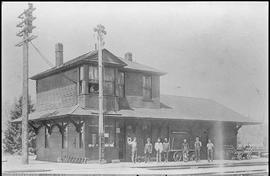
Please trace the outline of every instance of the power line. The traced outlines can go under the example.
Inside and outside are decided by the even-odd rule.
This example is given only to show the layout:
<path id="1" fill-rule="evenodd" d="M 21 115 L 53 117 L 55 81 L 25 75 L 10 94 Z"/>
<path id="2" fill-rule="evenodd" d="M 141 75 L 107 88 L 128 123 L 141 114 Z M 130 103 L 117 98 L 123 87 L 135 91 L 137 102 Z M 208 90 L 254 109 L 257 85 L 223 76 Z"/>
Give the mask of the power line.
<path id="1" fill-rule="evenodd" d="M 38 53 L 45 62 L 52 68 L 55 66 L 41 53 L 41 52 L 31 41 L 30 42 L 33 47 Z M 66 73 L 60 73 L 60 75 L 64 76 L 64 77 L 72 82 L 77 84 L 77 81 L 75 81 L 67 76 L 67 75 L 64 74 Z"/>
<path id="2" fill-rule="evenodd" d="M 54 67 L 54 65 L 46 58 L 34 44 L 30 41 L 30 42 L 33 47 L 38 53 L 42 58 L 50 67 Z"/>

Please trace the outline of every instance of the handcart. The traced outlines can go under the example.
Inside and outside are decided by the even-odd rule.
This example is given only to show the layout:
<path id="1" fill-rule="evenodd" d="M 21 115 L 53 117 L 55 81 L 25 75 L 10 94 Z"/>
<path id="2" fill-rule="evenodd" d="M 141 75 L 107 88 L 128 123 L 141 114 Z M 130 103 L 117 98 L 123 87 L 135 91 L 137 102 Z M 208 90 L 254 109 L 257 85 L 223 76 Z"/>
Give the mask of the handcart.
<path id="1" fill-rule="evenodd" d="M 178 149 L 176 148 L 178 147 L 174 146 L 174 142 L 175 138 L 173 136 L 172 141 L 169 152 L 170 160 L 175 161 L 191 161 L 195 159 L 195 151 L 194 149 L 190 149 L 187 155 L 186 156 L 185 154 L 183 158 L 183 150 L 182 149 Z"/>

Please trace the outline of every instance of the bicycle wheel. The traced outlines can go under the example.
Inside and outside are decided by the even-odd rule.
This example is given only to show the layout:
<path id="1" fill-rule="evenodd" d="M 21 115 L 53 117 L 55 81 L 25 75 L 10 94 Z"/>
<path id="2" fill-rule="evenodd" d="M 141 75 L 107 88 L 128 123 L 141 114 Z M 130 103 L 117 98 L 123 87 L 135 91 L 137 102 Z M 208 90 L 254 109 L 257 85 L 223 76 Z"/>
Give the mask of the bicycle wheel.
<path id="1" fill-rule="evenodd" d="M 181 161 L 182 157 L 182 152 L 175 152 L 173 156 L 174 161 Z"/>

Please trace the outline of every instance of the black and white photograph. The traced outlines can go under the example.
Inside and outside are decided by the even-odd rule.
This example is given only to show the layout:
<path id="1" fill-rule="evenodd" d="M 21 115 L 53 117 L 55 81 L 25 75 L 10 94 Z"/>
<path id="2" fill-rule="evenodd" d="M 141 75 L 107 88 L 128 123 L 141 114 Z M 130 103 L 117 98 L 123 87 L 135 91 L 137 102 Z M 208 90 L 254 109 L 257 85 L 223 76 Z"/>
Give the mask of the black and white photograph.
<path id="1" fill-rule="evenodd" d="M 1 35 L 2 112 L 1 116 L 2 170 L 1 176 L 75 175 L 141 176 L 145 175 L 222 176 L 269 176 L 268 75 L 268 44 L 269 6 L 268 1 L 210 1 L 176 2 L 156 1 L 151 2 L 121 1 L 108 2 L 66 1 L 51 2 L 31 1 L 2 1 Z"/>

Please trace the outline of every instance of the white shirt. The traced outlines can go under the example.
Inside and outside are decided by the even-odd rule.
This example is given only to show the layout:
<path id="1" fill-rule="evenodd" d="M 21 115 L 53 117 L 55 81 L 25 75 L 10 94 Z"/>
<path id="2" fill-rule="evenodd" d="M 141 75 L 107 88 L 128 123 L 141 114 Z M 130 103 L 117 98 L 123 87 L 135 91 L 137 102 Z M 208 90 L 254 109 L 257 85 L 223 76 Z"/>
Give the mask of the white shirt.
<path id="1" fill-rule="evenodd" d="M 212 150 L 214 148 L 214 144 L 212 143 L 208 143 L 207 145 L 207 149 L 210 150 Z"/>
<path id="2" fill-rule="evenodd" d="M 159 152 L 162 152 L 163 148 L 163 144 L 160 142 L 156 142 L 155 145 L 155 150 Z"/>
<path id="3" fill-rule="evenodd" d="M 131 145 L 132 151 L 136 151 L 137 149 L 137 142 L 135 141 L 128 141 L 128 144 Z"/>

